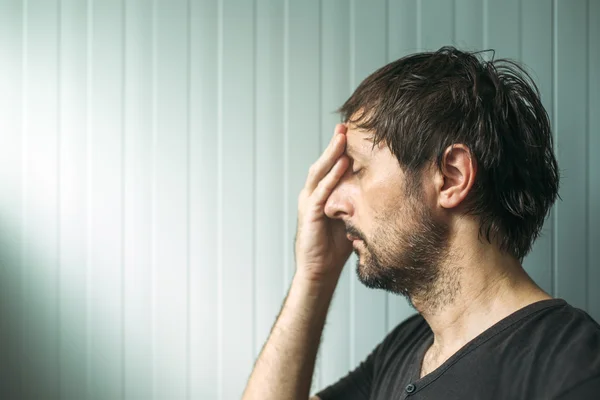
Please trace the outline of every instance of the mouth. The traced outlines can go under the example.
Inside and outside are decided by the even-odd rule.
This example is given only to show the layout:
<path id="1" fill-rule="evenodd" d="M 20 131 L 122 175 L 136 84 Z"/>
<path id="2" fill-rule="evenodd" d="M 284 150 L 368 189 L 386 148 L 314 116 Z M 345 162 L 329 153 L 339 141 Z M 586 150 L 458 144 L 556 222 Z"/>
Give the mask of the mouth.
<path id="1" fill-rule="evenodd" d="M 348 234 L 346 236 L 348 240 L 352 242 L 357 241 L 363 240 L 358 237 Z"/>

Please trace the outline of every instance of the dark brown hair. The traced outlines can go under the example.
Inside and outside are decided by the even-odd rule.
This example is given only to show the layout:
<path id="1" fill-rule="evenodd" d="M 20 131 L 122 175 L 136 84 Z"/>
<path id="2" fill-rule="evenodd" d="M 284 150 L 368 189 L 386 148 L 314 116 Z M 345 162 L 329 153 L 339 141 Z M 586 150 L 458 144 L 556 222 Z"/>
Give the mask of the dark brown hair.
<path id="1" fill-rule="evenodd" d="M 375 143 L 385 142 L 409 176 L 416 177 L 427 163 L 435 161 L 440 169 L 444 150 L 453 144 L 462 143 L 469 148 L 478 168 L 475 183 L 465 203 L 465 212 L 480 217 L 480 232 L 490 243 L 494 237 L 502 249 L 522 260 L 539 234 L 548 213 L 558 194 L 559 172 L 553 149 L 553 140 L 548 115 L 541 102 L 538 88 L 525 70 L 514 61 L 504 59 L 484 61 L 480 52 L 464 52 L 452 47 L 443 47 L 437 51 L 413 54 L 388 64 L 366 78 L 339 110 L 344 122 L 353 122 L 361 129 L 373 131 Z"/>

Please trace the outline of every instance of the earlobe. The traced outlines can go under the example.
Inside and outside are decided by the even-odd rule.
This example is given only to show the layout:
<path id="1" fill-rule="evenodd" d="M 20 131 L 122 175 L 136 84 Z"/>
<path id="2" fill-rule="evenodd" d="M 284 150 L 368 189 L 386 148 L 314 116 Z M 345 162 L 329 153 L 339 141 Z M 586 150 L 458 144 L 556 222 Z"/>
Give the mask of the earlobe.
<path id="1" fill-rule="evenodd" d="M 462 144 L 454 144 L 446 149 L 442 158 L 441 171 L 442 185 L 439 194 L 439 202 L 441 207 L 446 208 L 454 208 L 459 206 L 467 196 L 473 185 L 476 174 L 476 164 L 468 147 Z"/>

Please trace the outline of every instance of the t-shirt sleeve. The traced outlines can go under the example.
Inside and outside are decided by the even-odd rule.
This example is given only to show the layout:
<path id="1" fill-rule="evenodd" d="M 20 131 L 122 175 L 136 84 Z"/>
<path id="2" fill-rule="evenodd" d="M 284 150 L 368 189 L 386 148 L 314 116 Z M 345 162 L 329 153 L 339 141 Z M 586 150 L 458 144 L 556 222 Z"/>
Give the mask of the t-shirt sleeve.
<path id="1" fill-rule="evenodd" d="M 370 397 L 374 373 L 374 364 L 379 345 L 369 355 L 357 368 L 350 372 L 336 383 L 315 394 L 322 400 L 336 400 L 340 399 L 349 400 L 368 400 Z"/>

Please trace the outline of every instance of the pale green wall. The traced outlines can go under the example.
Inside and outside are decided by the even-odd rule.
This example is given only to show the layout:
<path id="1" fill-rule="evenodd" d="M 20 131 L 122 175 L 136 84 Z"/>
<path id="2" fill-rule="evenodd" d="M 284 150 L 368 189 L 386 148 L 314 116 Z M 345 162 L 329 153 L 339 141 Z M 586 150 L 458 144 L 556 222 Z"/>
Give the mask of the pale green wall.
<path id="1" fill-rule="evenodd" d="M 561 197 L 525 266 L 541 287 L 600 318 L 600 66 L 600 1 L 350 0 L 0 0 L 0 349 L 0 397 L 26 399 L 238 399 L 253 362 L 272 325 L 293 272 L 292 247 L 296 217 L 296 197 L 307 170 L 327 141 L 338 118 L 333 112 L 365 76 L 386 63 L 408 53 L 453 44 L 466 49 L 496 48 L 496 56 L 520 59 L 531 68 L 553 122 L 562 177 Z M 413 313 L 403 299 L 365 288 L 355 279 L 351 260 L 342 277 L 327 324 L 314 381 L 314 389 L 330 384 L 355 366 L 395 324 Z"/>

